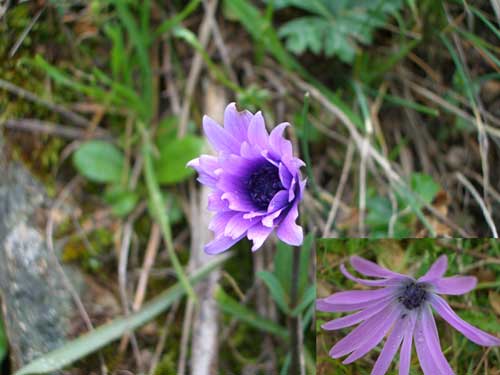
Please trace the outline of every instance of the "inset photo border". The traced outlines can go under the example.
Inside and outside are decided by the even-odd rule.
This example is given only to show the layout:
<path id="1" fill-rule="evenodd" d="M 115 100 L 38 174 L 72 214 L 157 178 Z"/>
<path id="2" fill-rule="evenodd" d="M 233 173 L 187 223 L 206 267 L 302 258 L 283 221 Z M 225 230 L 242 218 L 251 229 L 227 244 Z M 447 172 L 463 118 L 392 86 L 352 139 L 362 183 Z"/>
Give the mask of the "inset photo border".
<path id="1" fill-rule="evenodd" d="M 426 239 L 321 239 L 317 241 L 317 302 L 316 323 L 317 375 L 410 374 L 499 374 L 500 356 L 500 241 L 493 239 Z"/>

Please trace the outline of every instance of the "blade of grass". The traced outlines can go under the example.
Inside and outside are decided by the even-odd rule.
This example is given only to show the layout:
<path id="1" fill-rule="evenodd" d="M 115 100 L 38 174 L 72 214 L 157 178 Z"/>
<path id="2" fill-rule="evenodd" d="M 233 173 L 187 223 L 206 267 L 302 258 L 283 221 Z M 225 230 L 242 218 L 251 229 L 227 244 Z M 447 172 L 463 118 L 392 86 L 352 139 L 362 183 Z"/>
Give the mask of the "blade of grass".
<path id="1" fill-rule="evenodd" d="M 195 302 L 197 301 L 195 293 L 175 252 L 168 215 L 165 209 L 166 206 L 157 181 L 153 165 L 152 146 L 149 135 L 143 124 L 139 122 L 138 126 L 143 136 L 143 142 L 142 153 L 144 161 L 144 168 L 145 178 L 150 200 L 150 205 L 151 213 L 159 225 L 164 239 L 171 262 L 181 283 L 184 287 L 189 297 Z"/>
<path id="2" fill-rule="evenodd" d="M 201 0 L 191 0 L 182 11 L 178 13 L 173 17 L 163 22 L 157 29 L 153 34 L 153 38 L 156 38 L 163 34 L 168 33 L 172 28 L 176 26 L 191 14 L 195 11 L 201 2 Z"/>
<path id="3" fill-rule="evenodd" d="M 125 318 L 119 318 L 69 342 L 62 347 L 46 354 L 36 359 L 16 372 L 14 375 L 20 375 L 39 374 L 57 371 L 120 338 L 124 334 L 133 330 L 153 319 L 168 308 L 185 294 L 185 288 L 180 282 L 173 286 L 156 297 L 148 303 L 139 311 L 130 315 Z M 208 263 L 190 276 L 191 282 L 197 283 L 205 277 L 213 270 L 218 267 L 230 257 L 228 256 L 221 256 Z"/>

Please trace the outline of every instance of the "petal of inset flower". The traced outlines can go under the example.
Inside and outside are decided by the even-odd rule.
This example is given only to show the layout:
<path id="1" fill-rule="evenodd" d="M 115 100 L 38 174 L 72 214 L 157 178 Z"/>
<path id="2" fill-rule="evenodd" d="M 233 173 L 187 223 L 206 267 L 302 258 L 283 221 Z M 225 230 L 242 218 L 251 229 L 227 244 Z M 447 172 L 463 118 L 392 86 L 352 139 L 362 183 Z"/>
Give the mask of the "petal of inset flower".
<path id="1" fill-rule="evenodd" d="M 436 279 L 432 284 L 434 287 L 436 293 L 450 295 L 459 295 L 467 293 L 474 289 L 477 285 L 477 281 L 476 277 L 470 276 L 455 276 L 451 277 Z"/>
<path id="2" fill-rule="evenodd" d="M 275 155 L 281 158 L 292 158 L 292 146 L 291 142 L 283 137 L 283 133 L 286 128 L 291 125 L 288 123 L 281 123 L 272 130 L 269 138 L 269 142 L 271 149 Z"/>
<path id="3" fill-rule="evenodd" d="M 224 231 L 224 235 L 233 238 L 237 238 L 245 234 L 245 232 L 259 220 L 258 218 L 250 219 L 243 219 L 244 214 L 240 212 L 236 214 L 228 221 Z"/>
<path id="4" fill-rule="evenodd" d="M 276 233 L 279 239 L 288 244 L 294 246 L 298 246 L 302 244 L 303 240 L 303 228 L 295 223 L 298 216 L 298 203 L 296 200 L 293 204 L 289 211 L 283 220 L 279 225 L 277 229 Z"/>
<path id="5" fill-rule="evenodd" d="M 399 366 L 399 375 L 409 375 L 411 359 L 412 346 L 413 336 L 414 331 L 416 322 L 416 315 L 417 314 L 413 313 L 409 315 L 409 323 L 404 335 L 403 343 L 401 347 Z"/>
<path id="6" fill-rule="evenodd" d="M 366 309 L 371 308 L 379 302 L 382 301 L 386 301 L 388 304 L 390 300 L 394 298 L 392 295 L 388 295 L 377 300 L 371 300 L 363 302 L 344 303 L 340 304 L 327 302 L 326 299 L 318 299 L 316 302 L 316 308 L 318 311 L 331 312 L 349 312 L 362 309 Z"/>
<path id="7" fill-rule="evenodd" d="M 264 150 L 268 148 L 268 140 L 269 136 L 266 129 L 264 119 L 261 112 L 259 110 L 253 117 L 250 123 L 248 130 L 248 137 L 250 144 L 258 145 L 260 147 Z"/>
<path id="8" fill-rule="evenodd" d="M 371 261 L 365 259 L 358 256 L 350 256 L 350 262 L 354 269 L 360 273 L 368 276 L 385 278 L 398 276 L 402 276 L 406 277 L 408 276 L 394 272 L 382 267 Z"/>
<path id="9" fill-rule="evenodd" d="M 240 145 L 238 141 L 215 121 L 209 117 L 205 115 L 203 118 L 203 125 L 204 131 L 209 141 L 212 145 L 217 151 L 221 151 L 238 154 L 239 153 Z"/>
<path id="10" fill-rule="evenodd" d="M 500 339 L 473 326 L 462 319 L 457 315 L 443 298 L 437 295 L 432 295 L 430 299 L 431 304 L 438 314 L 453 327 L 460 332 L 470 340 L 479 345 L 486 346 L 500 346 Z"/>
<path id="11" fill-rule="evenodd" d="M 417 280 L 422 282 L 432 280 L 437 278 L 441 278 L 445 273 L 448 265 L 448 261 L 446 255 L 442 255 L 435 261 L 425 275 L 424 275 Z"/>
<path id="12" fill-rule="evenodd" d="M 353 314 L 340 318 L 335 319 L 323 324 L 321 327 L 326 330 L 336 330 L 354 325 L 369 318 L 377 313 L 387 306 L 387 300 L 383 300 L 380 302 L 375 304 L 369 308 L 363 310 Z"/>
<path id="13" fill-rule="evenodd" d="M 347 364 L 351 363 L 362 357 L 379 344 L 385 336 L 389 330 L 396 322 L 402 313 L 399 309 L 395 309 L 388 313 L 385 319 L 379 325 L 371 327 L 371 329 L 367 329 L 362 341 L 358 342 L 356 350 L 345 359 L 342 363 Z"/>
<path id="14" fill-rule="evenodd" d="M 395 323 L 393 329 L 390 334 L 372 370 L 371 375 L 384 375 L 387 371 L 399 348 L 403 339 L 404 334 L 405 330 L 408 325 L 409 317 L 400 319 L 400 321 Z"/>
<path id="15" fill-rule="evenodd" d="M 228 105 L 225 110 L 224 115 L 224 128 L 240 142 L 246 141 L 248 139 L 247 136 L 248 128 L 251 120 L 253 116 L 249 111 L 245 110 L 239 112 L 236 107 L 236 104 L 233 102 Z"/>
<path id="16" fill-rule="evenodd" d="M 247 235 L 248 239 L 253 241 L 252 251 L 255 251 L 259 249 L 267 238 L 271 233 L 273 229 L 274 228 L 269 228 L 264 226 L 259 223 L 257 223 L 252 227 L 248 229 Z"/>
<path id="17" fill-rule="evenodd" d="M 396 286 L 401 284 L 404 280 L 412 280 L 407 277 L 394 277 L 389 279 L 375 280 L 371 280 L 361 279 L 356 277 L 349 273 L 342 263 L 340 267 L 342 273 L 351 280 L 363 285 L 376 287 L 391 286 Z"/>
<path id="18" fill-rule="evenodd" d="M 437 329 L 434 318 L 431 311 L 429 306 L 425 306 L 421 314 L 421 327 L 423 331 L 423 335 L 425 342 L 437 368 L 439 369 L 439 374 L 446 375 L 454 375 L 454 373 L 445 357 L 443 355 L 439 340 Z"/>
<path id="19" fill-rule="evenodd" d="M 372 332 L 383 324 L 396 309 L 393 305 L 388 305 L 388 306 L 362 323 L 346 336 L 334 345 L 328 354 L 335 359 L 343 356 L 356 350 L 366 337 L 367 332 Z"/>
<path id="20" fill-rule="evenodd" d="M 233 239 L 229 237 L 223 236 L 216 238 L 204 247 L 204 251 L 208 254 L 213 255 L 218 254 L 227 250 L 244 237 L 244 235 L 243 235 L 238 238 Z"/>
<path id="21" fill-rule="evenodd" d="M 414 341 L 416 350 L 420 365 L 425 375 L 432 375 L 439 374 L 439 370 L 436 365 L 430 352 L 424 337 L 422 324 L 421 319 L 421 313 L 417 318 L 414 333 Z"/>
<path id="22" fill-rule="evenodd" d="M 384 297 L 394 295 L 395 297 L 397 288 L 381 288 L 383 289 L 369 290 L 355 290 L 340 292 L 334 294 L 328 297 L 324 298 L 325 301 L 332 304 L 346 304 L 361 303 L 371 301 L 376 301 Z"/>

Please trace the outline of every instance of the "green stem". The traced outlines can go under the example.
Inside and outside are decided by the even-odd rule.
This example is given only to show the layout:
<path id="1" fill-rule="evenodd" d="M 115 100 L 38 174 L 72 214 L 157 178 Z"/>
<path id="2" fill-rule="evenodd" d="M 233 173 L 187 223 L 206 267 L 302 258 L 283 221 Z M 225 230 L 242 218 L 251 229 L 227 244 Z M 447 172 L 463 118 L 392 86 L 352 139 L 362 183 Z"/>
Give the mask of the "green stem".
<path id="1" fill-rule="evenodd" d="M 302 114 L 302 133 L 301 139 L 302 153 L 306 166 L 306 173 L 310 184 L 312 189 L 316 196 L 319 196 L 319 190 L 316 184 L 314 177 L 309 149 L 309 138 L 310 124 L 307 117 L 309 109 L 309 101 L 310 95 L 307 91 L 304 96 L 304 102 Z"/>
<path id="2" fill-rule="evenodd" d="M 152 215 L 160 226 L 161 231 L 164 239 L 171 262 L 176 272 L 178 279 L 185 289 L 188 296 L 197 304 L 197 300 L 196 295 L 175 252 L 173 242 L 168 214 L 165 210 L 165 203 L 158 183 L 154 172 L 152 156 L 152 147 L 150 143 L 148 132 L 145 129 L 143 124 L 139 123 L 139 127 L 143 134 L 143 153 L 145 178 L 148 191 L 150 198 L 150 207 Z"/>

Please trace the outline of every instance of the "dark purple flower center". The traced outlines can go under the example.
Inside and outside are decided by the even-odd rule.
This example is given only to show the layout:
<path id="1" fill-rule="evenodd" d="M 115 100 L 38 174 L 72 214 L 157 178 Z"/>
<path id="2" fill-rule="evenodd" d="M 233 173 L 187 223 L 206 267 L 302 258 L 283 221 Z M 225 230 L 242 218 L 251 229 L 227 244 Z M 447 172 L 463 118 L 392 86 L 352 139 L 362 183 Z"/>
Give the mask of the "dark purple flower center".
<path id="1" fill-rule="evenodd" d="M 427 299 L 427 291 L 426 284 L 422 283 L 411 282 L 411 283 L 405 285 L 401 295 L 400 294 L 399 300 L 406 308 L 410 310 L 415 309 L 421 306 L 423 302 Z"/>
<path id="2" fill-rule="evenodd" d="M 268 163 L 261 166 L 248 177 L 246 184 L 250 198 L 257 208 L 263 210 L 267 209 L 270 202 L 277 192 L 284 189 L 279 176 L 279 171 L 277 167 L 269 163 Z"/>

